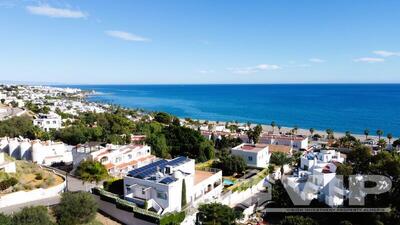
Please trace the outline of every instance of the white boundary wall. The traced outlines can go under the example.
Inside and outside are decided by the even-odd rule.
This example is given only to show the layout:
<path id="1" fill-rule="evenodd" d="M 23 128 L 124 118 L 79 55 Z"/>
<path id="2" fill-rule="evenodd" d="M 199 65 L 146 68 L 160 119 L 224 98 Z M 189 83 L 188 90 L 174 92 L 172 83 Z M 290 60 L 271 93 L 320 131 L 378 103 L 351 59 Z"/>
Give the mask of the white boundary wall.
<path id="1" fill-rule="evenodd" d="M 260 182 L 244 191 L 238 191 L 230 193 L 225 194 L 222 194 L 220 202 L 231 207 L 233 207 L 249 198 L 258 193 L 262 190 L 263 190 L 266 188 L 263 186 L 265 178 L 264 180 L 263 178 Z"/>
<path id="2" fill-rule="evenodd" d="M 49 198 L 58 196 L 59 194 L 63 192 L 66 186 L 66 182 L 64 177 L 63 176 L 64 182 L 56 186 L 51 187 L 46 189 L 41 188 L 30 191 L 20 191 L 8 194 L 5 195 L 0 197 L 0 208 L 16 205 L 25 203 Z M 60 175 L 56 173 L 56 174 L 60 176 Z"/>

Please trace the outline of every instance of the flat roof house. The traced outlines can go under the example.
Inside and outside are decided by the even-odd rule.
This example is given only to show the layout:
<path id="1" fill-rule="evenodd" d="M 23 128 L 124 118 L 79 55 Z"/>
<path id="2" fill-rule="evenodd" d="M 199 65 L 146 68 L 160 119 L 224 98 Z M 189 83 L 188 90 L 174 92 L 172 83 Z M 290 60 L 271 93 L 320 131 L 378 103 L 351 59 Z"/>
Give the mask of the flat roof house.
<path id="1" fill-rule="evenodd" d="M 90 155 L 93 160 L 101 162 L 105 166 L 109 173 L 115 176 L 122 176 L 127 174 L 130 170 L 144 166 L 156 160 L 155 156 L 151 154 L 151 150 L 150 146 L 146 145 L 133 144 L 120 146 L 118 145 L 114 145 L 109 144 L 105 148 L 101 148 L 96 151 L 90 153 Z"/>
<path id="2" fill-rule="evenodd" d="M 308 149 L 308 137 L 300 135 L 280 135 L 268 134 L 265 134 L 261 135 L 260 140 L 259 142 L 264 144 L 281 145 L 289 146 L 293 148 L 294 149 Z"/>
<path id="3" fill-rule="evenodd" d="M 40 114 L 33 120 L 33 124 L 39 127 L 45 131 L 50 131 L 50 129 L 55 129 L 57 130 L 61 128 L 62 124 L 62 117 L 55 113 L 50 113 L 48 114 Z"/>
<path id="4" fill-rule="evenodd" d="M 300 196 L 304 200 L 317 199 L 324 202 L 328 205 L 333 206 L 342 205 L 346 192 L 342 186 L 342 182 L 336 178 L 336 171 L 338 164 L 343 163 L 344 159 L 338 151 L 332 150 L 321 150 L 318 152 L 311 152 L 301 157 L 300 167 L 292 176 L 288 176 L 287 180 L 289 187 L 293 188 Z"/>
<path id="5" fill-rule="evenodd" d="M 142 206 L 146 204 L 149 210 L 162 214 L 167 212 L 178 211 L 182 210 L 182 196 L 186 195 L 186 203 L 192 205 L 196 205 L 201 202 L 207 202 L 214 201 L 219 198 L 223 188 L 222 181 L 222 171 L 218 170 L 206 171 L 195 170 L 195 160 L 184 157 L 178 157 L 171 160 L 161 159 L 143 167 L 138 168 L 131 171 L 124 178 L 124 195 L 126 200 L 130 201 Z M 185 194 L 183 190 L 186 190 Z"/>
<path id="6" fill-rule="evenodd" d="M 233 156 L 234 155 L 239 156 L 243 158 L 248 166 L 253 167 L 264 168 L 268 165 L 270 157 L 269 149 L 268 145 L 264 144 L 253 144 L 243 143 L 238 146 L 234 147 L 231 151 Z"/>

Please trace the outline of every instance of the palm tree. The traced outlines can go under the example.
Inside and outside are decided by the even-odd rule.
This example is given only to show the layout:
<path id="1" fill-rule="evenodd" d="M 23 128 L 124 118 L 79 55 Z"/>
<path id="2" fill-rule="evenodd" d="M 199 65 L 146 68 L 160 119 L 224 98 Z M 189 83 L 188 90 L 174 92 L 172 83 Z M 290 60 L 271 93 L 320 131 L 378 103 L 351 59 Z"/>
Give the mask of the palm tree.
<path id="1" fill-rule="evenodd" d="M 298 127 L 296 124 L 293 129 L 294 133 L 296 133 L 297 135 Z"/>
<path id="2" fill-rule="evenodd" d="M 314 128 L 310 128 L 309 130 L 311 137 L 313 135 L 315 131 Z"/>
<path id="3" fill-rule="evenodd" d="M 331 139 L 333 135 L 333 130 L 329 128 L 330 129 L 326 129 L 326 131 L 328 139 Z"/>
<path id="4" fill-rule="evenodd" d="M 273 134 L 274 133 L 274 129 L 276 125 L 275 121 L 272 121 L 270 125 L 271 125 L 272 129 Z"/>
<path id="5" fill-rule="evenodd" d="M 378 129 L 376 132 L 376 133 L 378 136 L 378 140 L 380 140 L 382 135 L 384 134 L 383 130 Z"/>
<path id="6" fill-rule="evenodd" d="M 385 148 L 387 143 L 386 142 L 384 139 L 379 139 L 378 144 L 378 145 L 382 151 L 384 148 Z"/>
<path id="7" fill-rule="evenodd" d="M 280 125 L 276 126 L 278 127 L 279 134 L 281 131 L 282 126 Z"/>
<path id="8" fill-rule="evenodd" d="M 364 132 L 364 136 L 365 134 L 366 139 L 368 139 L 368 134 L 369 136 L 370 130 L 369 129 L 365 129 Z"/>
<path id="9" fill-rule="evenodd" d="M 351 137 L 351 132 L 350 131 L 346 131 L 345 134 L 345 136 L 349 137 L 350 135 Z"/>
<path id="10" fill-rule="evenodd" d="M 389 141 L 389 146 L 391 143 L 391 141 L 393 137 L 391 133 L 389 133 L 387 134 L 387 138 Z"/>
<path id="11" fill-rule="evenodd" d="M 281 175 L 283 176 L 284 171 L 283 168 L 284 165 L 291 163 L 292 160 L 291 159 L 288 155 L 282 152 L 273 152 L 270 159 L 270 163 L 274 164 L 278 166 L 280 166 Z"/>

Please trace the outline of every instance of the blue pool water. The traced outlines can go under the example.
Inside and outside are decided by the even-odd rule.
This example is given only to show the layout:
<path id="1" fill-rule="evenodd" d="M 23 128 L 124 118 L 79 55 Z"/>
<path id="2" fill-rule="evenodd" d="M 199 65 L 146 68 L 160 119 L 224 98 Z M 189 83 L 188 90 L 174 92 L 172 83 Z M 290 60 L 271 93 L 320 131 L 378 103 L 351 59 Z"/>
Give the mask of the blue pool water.
<path id="1" fill-rule="evenodd" d="M 313 128 L 323 130 L 330 128 L 339 132 L 350 131 L 354 133 L 362 133 L 367 127 L 373 135 L 376 129 L 382 129 L 386 133 L 391 133 L 396 136 L 400 136 L 400 84 L 311 84 L 285 85 L 280 85 L 79 85 L 73 86 L 102 93 L 91 97 L 88 100 L 118 104 L 128 107 L 159 111 L 165 111 L 181 117 L 191 117 L 197 119 L 202 119 L 224 121 L 239 120 L 237 121 L 270 124 L 272 120 L 283 126 L 297 126 L 303 128 Z"/>

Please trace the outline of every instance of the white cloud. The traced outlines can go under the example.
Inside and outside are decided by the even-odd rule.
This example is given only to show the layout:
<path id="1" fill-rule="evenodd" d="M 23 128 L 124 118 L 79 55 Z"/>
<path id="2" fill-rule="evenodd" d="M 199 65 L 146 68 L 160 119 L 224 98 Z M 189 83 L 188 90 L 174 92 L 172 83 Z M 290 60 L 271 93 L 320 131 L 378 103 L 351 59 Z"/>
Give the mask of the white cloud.
<path id="1" fill-rule="evenodd" d="M 325 60 L 318 58 L 310 58 L 309 61 L 315 63 L 324 63 L 325 61 Z"/>
<path id="2" fill-rule="evenodd" d="M 133 34 L 128 32 L 115 30 L 109 30 L 104 32 L 106 33 L 106 34 L 112 37 L 118 38 L 127 41 L 136 41 L 145 42 L 150 41 L 150 39 Z"/>
<path id="3" fill-rule="evenodd" d="M 198 71 L 199 73 L 206 74 L 210 74 L 216 72 L 213 70 L 209 70 L 205 69 L 207 70 L 202 70 Z"/>
<path id="4" fill-rule="evenodd" d="M 272 64 L 259 64 L 259 65 L 251 67 L 232 68 L 227 68 L 234 73 L 239 74 L 250 74 L 265 71 L 276 70 L 281 68 L 280 66 Z"/>
<path id="5" fill-rule="evenodd" d="M 52 7 L 48 5 L 42 5 L 38 6 L 27 6 L 26 8 L 28 12 L 35 15 L 39 15 L 51 17 L 56 18 L 70 18 L 74 19 L 85 18 L 87 17 L 87 14 L 83 12 L 78 10 L 74 10 L 63 8 L 58 8 Z"/>
<path id="6" fill-rule="evenodd" d="M 359 62 L 374 63 L 382 62 L 386 61 L 382 58 L 378 58 L 366 57 L 361 57 L 363 58 L 354 59 L 355 62 Z"/>
<path id="7" fill-rule="evenodd" d="M 375 54 L 383 57 L 397 56 L 400 56 L 400 52 L 393 52 L 381 50 L 377 50 L 372 52 Z"/>

